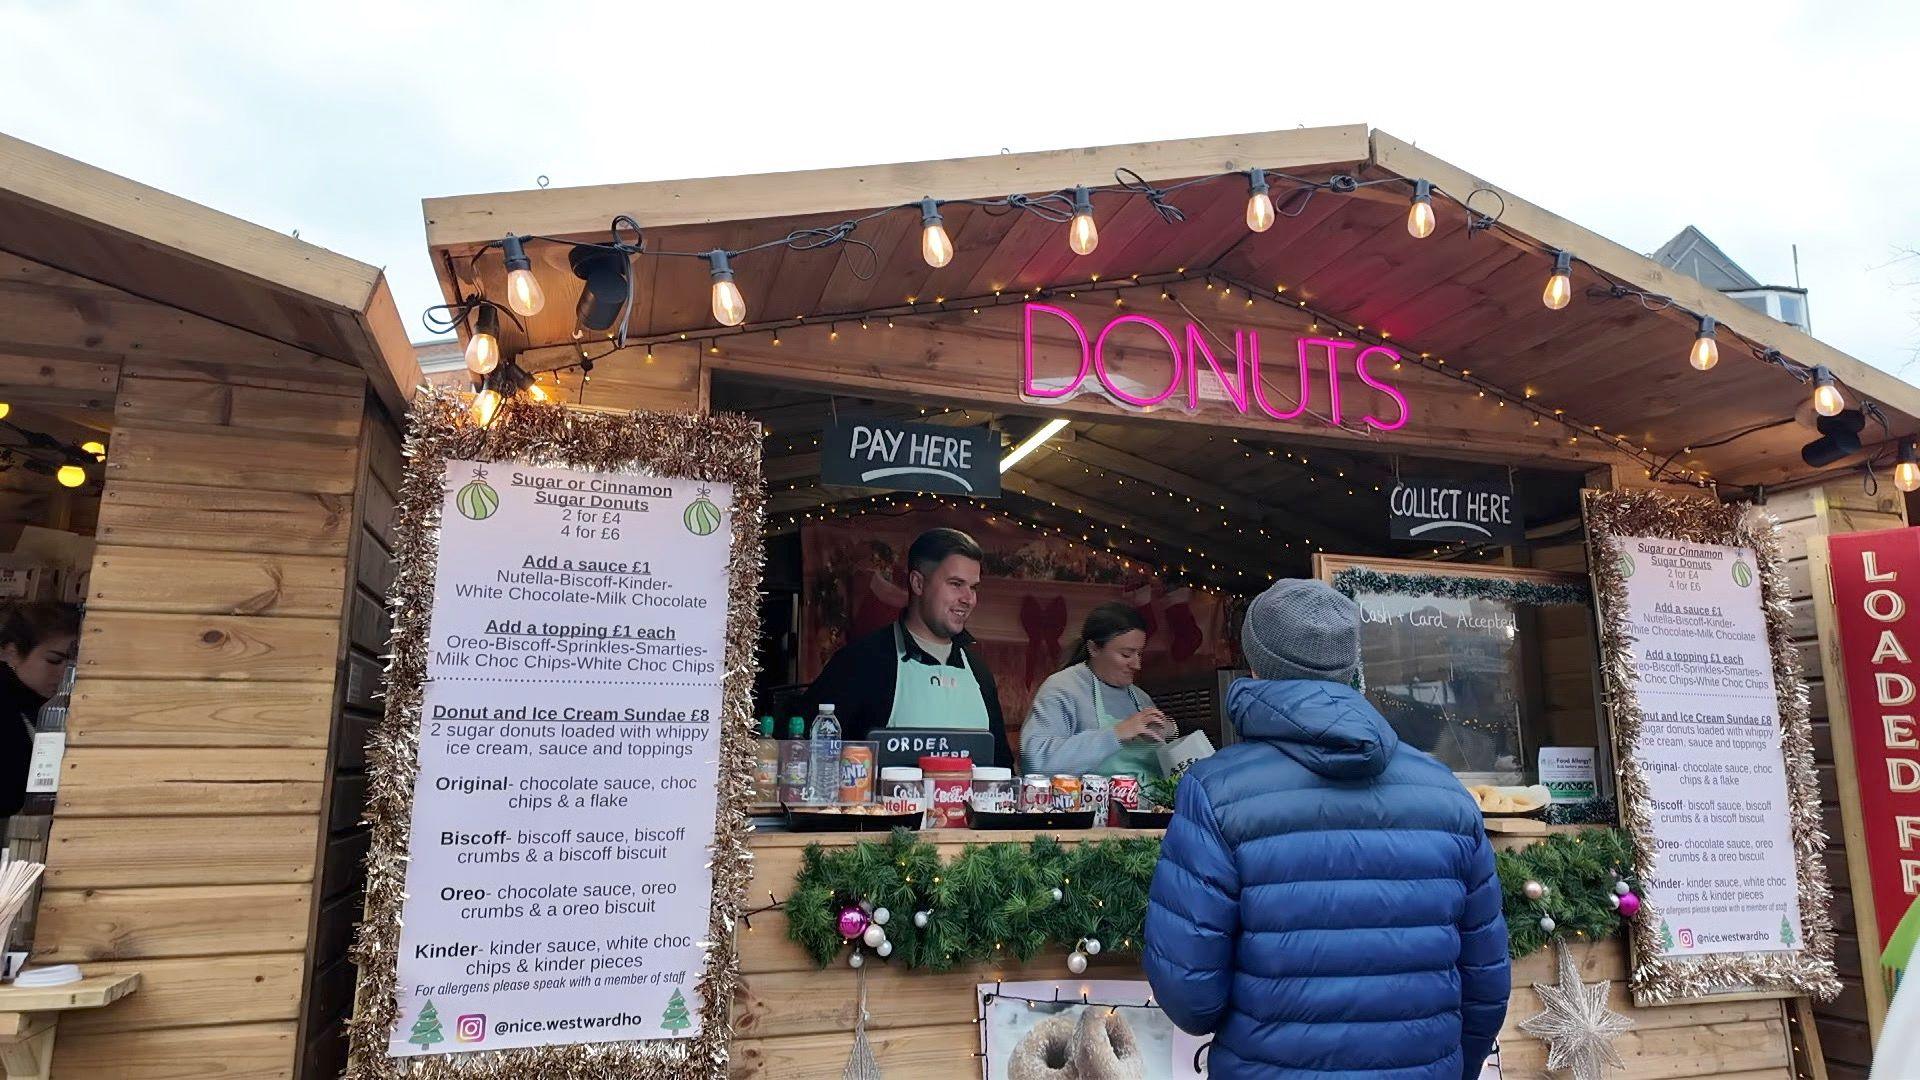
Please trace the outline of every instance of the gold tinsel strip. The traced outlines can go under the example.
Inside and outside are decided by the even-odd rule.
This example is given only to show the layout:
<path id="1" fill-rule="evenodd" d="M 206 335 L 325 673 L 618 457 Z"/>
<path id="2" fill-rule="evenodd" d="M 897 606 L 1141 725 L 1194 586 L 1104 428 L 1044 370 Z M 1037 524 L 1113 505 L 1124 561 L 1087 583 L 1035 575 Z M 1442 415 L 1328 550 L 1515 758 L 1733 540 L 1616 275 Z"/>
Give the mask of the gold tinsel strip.
<path id="1" fill-rule="evenodd" d="M 1822 822 L 1809 712 L 1809 694 L 1790 633 L 1791 595 L 1776 522 L 1749 505 L 1676 498 L 1660 492 L 1639 490 L 1585 493 L 1589 556 L 1600 615 L 1600 641 L 1605 697 L 1613 725 L 1623 825 L 1633 838 L 1640 873 L 1649 874 L 1656 864 L 1649 788 L 1635 752 L 1643 729 L 1631 635 L 1625 627 L 1626 585 L 1618 557 L 1617 538 L 1639 536 L 1751 548 L 1755 552 L 1775 677 L 1798 882 L 1803 947 L 1799 952 L 1719 954 L 1693 958 L 1661 957 L 1658 937 L 1659 911 L 1649 902 L 1629 925 L 1635 960 L 1629 983 L 1637 998 L 1655 1004 L 1738 990 L 1781 991 L 1830 999 L 1840 991 L 1831 914 L 1832 896 L 1822 855 L 1828 843 Z"/>
<path id="2" fill-rule="evenodd" d="M 599 414 L 518 400 L 506 404 L 488 429 L 475 426 L 455 393 L 426 390 L 413 403 L 406 442 L 407 465 L 395 515 L 395 579 L 388 599 L 394 622 L 384 718 L 369 738 L 367 819 L 373 828 L 367 866 L 365 913 L 351 955 L 361 974 L 354 1015 L 348 1026 L 351 1051 L 348 1080 L 720 1080 L 727 1072 L 731 1004 L 740 982 L 734 931 L 752 874 L 746 807 L 752 782 L 754 729 L 750 706 L 755 673 L 765 496 L 759 431 L 751 419 L 733 415 Z M 404 1058 L 386 1056 L 390 1035 L 399 1019 L 395 982 L 438 544 L 445 462 L 452 458 L 615 471 L 639 468 L 660 476 L 728 483 L 734 487 L 723 710 L 708 957 L 696 987 L 703 1005 L 702 1033 L 696 1038 L 487 1051 Z"/>

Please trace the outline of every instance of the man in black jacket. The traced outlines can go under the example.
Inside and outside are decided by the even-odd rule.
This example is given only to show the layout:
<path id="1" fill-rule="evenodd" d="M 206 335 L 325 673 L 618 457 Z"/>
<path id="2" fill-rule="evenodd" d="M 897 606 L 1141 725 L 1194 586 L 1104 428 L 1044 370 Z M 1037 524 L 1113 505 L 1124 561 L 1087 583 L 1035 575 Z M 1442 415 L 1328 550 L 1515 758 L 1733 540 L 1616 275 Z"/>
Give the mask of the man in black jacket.
<path id="1" fill-rule="evenodd" d="M 964 532 L 942 528 L 925 532 L 912 543 L 907 556 L 909 600 L 900 620 L 840 649 L 809 688 L 804 704 L 810 716 L 824 703 L 834 704 L 846 740 L 866 740 L 878 727 L 990 730 L 995 760 L 978 764 L 1001 764 L 1012 760 L 995 683 L 964 628 L 977 600 L 983 554 L 978 544 Z"/>

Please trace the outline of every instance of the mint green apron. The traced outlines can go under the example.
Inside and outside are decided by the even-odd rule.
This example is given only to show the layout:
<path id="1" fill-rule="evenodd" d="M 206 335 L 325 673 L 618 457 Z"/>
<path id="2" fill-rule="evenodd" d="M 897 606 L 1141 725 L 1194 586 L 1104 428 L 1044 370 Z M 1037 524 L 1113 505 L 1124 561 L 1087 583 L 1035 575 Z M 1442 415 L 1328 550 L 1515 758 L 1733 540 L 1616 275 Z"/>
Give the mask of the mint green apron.
<path id="1" fill-rule="evenodd" d="M 1140 779 L 1158 778 L 1161 774 L 1157 753 L 1159 744 L 1151 743 L 1131 744 L 1123 742 L 1120 749 L 1103 760 L 1094 772 L 1106 775 L 1132 775 Z M 1088 667 L 1088 676 L 1093 682 L 1093 696 L 1098 720 L 1102 729 L 1111 729 L 1128 717 L 1111 717 L 1106 710 L 1099 677 Z M 1125 689 L 1136 713 L 1143 707 L 1137 689 L 1130 684 Z"/>
<path id="2" fill-rule="evenodd" d="M 931 665 L 904 658 L 904 632 L 897 622 L 894 627 L 896 680 L 892 709 L 886 726 L 893 728 L 923 728 L 989 730 L 989 717 L 978 678 L 969 665 L 965 650 L 954 643 L 961 666 Z"/>

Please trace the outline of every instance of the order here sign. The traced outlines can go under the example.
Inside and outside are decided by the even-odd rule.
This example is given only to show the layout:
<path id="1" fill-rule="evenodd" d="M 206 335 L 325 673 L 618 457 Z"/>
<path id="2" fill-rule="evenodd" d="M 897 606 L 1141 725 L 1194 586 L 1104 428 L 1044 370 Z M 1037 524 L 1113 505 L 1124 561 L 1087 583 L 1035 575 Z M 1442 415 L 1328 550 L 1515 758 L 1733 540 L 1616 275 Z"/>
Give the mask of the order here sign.
<path id="1" fill-rule="evenodd" d="M 1920 765 L 1920 642 L 1920 527 L 1832 536 L 1829 541 L 1831 577 L 1866 851 L 1848 853 L 1855 860 L 1864 858 L 1870 870 L 1874 920 L 1873 951 L 1881 953 L 1880 978 L 1891 988 L 1906 968 L 1920 924 Z M 1869 934 L 1862 926 L 1863 946 Z"/>

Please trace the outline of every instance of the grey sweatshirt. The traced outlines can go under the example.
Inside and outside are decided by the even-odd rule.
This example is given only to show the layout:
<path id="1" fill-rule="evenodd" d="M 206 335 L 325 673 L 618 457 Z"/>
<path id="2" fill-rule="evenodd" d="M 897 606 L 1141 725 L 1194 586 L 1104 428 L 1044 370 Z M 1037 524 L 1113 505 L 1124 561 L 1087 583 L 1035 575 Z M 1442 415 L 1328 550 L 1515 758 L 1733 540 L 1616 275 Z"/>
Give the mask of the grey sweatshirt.
<path id="1" fill-rule="evenodd" d="M 1108 715 L 1118 722 L 1153 704 L 1148 695 L 1137 687 L 1115 688 L 1097 679 L 1085 663 L 1073 665 L 1050 676 L 1037 691 L 1021 733 L 1021 757 L 1025 773 L 1081 775 L 1093 771 L 1107 758 L 1123 746 L 1112 728 L 1102 726 L 1093 695 L 1097 688 Z"/>

